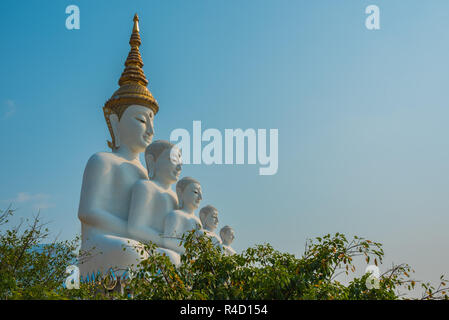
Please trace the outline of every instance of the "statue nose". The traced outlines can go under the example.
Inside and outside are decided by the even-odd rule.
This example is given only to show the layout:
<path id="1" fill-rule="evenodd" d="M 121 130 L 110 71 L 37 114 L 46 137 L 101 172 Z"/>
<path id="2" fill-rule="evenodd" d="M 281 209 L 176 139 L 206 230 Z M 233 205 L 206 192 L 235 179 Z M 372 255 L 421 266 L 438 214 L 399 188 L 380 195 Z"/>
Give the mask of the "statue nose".
<path id="1" fill-rule="evenodd" d="M 148 124 L 146 132 L 149 135 L 154 135 L 153 123 L 150 121 Z"/>

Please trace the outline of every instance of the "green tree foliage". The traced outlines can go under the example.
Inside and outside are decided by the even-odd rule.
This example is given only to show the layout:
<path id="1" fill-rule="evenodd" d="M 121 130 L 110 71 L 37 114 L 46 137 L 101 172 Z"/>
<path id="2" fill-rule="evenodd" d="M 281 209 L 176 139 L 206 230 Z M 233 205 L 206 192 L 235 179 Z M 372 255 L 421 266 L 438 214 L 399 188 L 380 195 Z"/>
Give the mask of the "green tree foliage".
<path id="1" fill-rule="evenodd" d="M 26 220 L 14 227 L 6 230 L 0 234 L 0 295 L 1 299 L 57 299 L 61 298 L 62 289 L 61 285 L 66 276 L 65 273 L 66 266 L 72 263 L 76 258 L 76 250 L 79 240 L 75 239 L 71 241 L 59 241 L 55 240 L 50 243 L 42 244 L 44 242 L 49 240 L 49 231 L 45 224 L 40 221 L 39 214 L 30 221 Z M 4 226 L 9 222 L 8 218 L 13 214 L 13 210 L 9 209 L 5 211 L 0 211 L 0 226 Z"/>
<path id="2" fill-rule="evenodd" d="M 75 260 L 79 238 L 72 241 L 56 241 L 43 245 L 48 237 L 48 230 L 39 221 L 39 217 L 35 217 L 25 228 L 21 225 L 0 233 L 0 294 L 2 299 L 215 299 L 320 299 L 353 300 L 378 299 L 386 300 L 408 298 L 399 294 L 399 289 L 413 292 L 418 282 L 410 277 L 411 269 L 407 264 L 394 265 L 380 276 L 378 286 L 367 287 L 369 273 L 349 280 L 349 275 L 355 272 L 355 260 L 362 258 L 369 264 L 380 264 L 384 255 L 382 244 L 358 237 L 348 240 L 343 234 L 327 235 L 307 242 L 303 255 L 299 258 L 291 254 L 278 251 L 268 244 L 258 245 L 233 256 L 226 256 L 205 236 L 198 237 L 194 231 L 184 237 L 186 251 L 179 267 L 175 267 L 165 255 L 158 254 L 153 244 L 146 244 L 144 249 L 149 253 L 149 258 L 141 262 L 136 270 L 118 278 L 108 274 L 98 277 L 93 281 L 82 283 L 79 289 L 68 290 L 62 286 L 67 276 L 64 269 Z M 442 275 L 439 286 L 435 288 L 429 283 L 419 283 L 425 292 L 421 299 L 448 299 L 446 281 Z M 0 225 L 5 225 L 13 210 L 7 210 L 0 215 Z M 348 278 L 346 286 L 336 280 L 340 275 Z"/>

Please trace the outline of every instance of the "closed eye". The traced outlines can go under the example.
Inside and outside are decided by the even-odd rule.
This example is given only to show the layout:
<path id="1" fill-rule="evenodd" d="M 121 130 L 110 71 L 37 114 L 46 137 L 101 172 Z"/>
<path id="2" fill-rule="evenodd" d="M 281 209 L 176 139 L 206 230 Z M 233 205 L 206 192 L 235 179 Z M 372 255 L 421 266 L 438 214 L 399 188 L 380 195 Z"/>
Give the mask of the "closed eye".
<path id="1" fill-rule="evenodd" d="M 146 121 L 142 119 L 136 118 L 137 120 L 144 124 L 146 123 Z"/>

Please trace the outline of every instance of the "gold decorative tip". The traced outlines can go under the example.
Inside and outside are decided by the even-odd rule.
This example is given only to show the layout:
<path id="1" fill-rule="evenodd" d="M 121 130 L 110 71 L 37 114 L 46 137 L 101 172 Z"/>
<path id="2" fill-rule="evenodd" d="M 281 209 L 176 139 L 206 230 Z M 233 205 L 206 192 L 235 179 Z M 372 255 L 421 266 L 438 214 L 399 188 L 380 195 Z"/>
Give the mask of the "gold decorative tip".
<path id="1" fill-rule="evenodd" d="M 133 21 L 134 21 L 133 32 L 137 32 L 141 31 L 139 29 L 139 18 L 137 14 L 137 12 L 134 16 Z"/>
<path id="2" fill-rule="evenodd" d="M 132 32 L 129 43 L 131 47 L 129 54 L 125 63 L 125 69 L 119 81 L 119 85 L 121 86 L 126 83 L 132 82 L 136 82 L 144 86 L 148 85 L 148 82 L 144 74 L 142 69 L 143 63 L 139 49 L 141 41 L 138 22 L 139 20 L 137 14 L 133 18 L 134 24 Z"/>

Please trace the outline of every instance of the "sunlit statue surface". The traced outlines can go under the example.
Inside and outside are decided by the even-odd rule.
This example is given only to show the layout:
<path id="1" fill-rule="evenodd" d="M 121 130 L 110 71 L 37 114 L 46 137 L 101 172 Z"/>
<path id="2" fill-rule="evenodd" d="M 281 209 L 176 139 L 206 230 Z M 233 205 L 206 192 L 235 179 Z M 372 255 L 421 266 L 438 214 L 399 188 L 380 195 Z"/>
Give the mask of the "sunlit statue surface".
<path id="1" fill-rule="evenodd" d="M 200 218 L 203 228 L 205 234 L 211 239 L 213 244 L 221 247 L 222 242 L 219 236 L 215 232 L 219 222 L 218 217 L 218 210 L 211 205 L 206 205 L 205 207 L 201 208 L 200 213 Z"/>
<path id="2" fill-rule="evenodd" d="M 172 184 L 177 181 L 181 172 L 181 167 L 182 163 L 180 150 L 176 146 L 169 142 L 164 140 L 160 140 L 152 143 L 146 148 L 145 155 L 149 179 L 142 179 L 136 182 L 132 189 L 132 194 L 128 222 L 128 230 L 131 237 L 144 243 L 152 242 L 159 247 L 158 252 L 166 254 L 176 266 L 180 263 L 180 257 L 176 252 L 164 248 L 165 245 L 163 237 L 164 231 L 164 223 L 167 215 L 178 208 L 178 201 L 176 193 L 171 188 Z"/>
<path id="3" fill-rule="evenodd" d="M 139 246 L 139 242 L 132 240 L 128 231 L 128 217 L 132 187 L 139 180 L 148 179 L 148 175 L 139 160 L 139 155 L 151 143 L 154 132 L 153 123 L 154 116 L 159 110 L 158 104 L 146 86 L 148 82 L 142 70 L 143 64 L 139 50 L 141 42 L 137 14 L 134 18 L 133 31 L 129 42 L 131 49 L 125 63 L 125 69 L 119 81 L 119 88 L 106 103 L 103 108 L 105 117 L 112 139 L 108 144 L 113 152 L 100 152 L 93 155 L 89 160 L 84 171 L 78 215 L 81 222 L 81 233 L 82 237 L 81 250 L 89 253 L 89 257 L 80 264 L 80 270 L 82 275 L 100 272 L 105 273 L 111 268 L 125 268 L 130 265 L 135 265 L 142 257 L 133 246 Z M 124 246 L 128 248 L 123 251 Z"/>
<path id="4" fill-rule="evenodd" d="M 193 230 L 200 230 L 202 227 L 200 219 L 195 215 L 195 211 L 199 206 L 202 199 L 202 192 L 200 183 L 192 177 L 185 177 L 178 181 L 176 187 L 179 203 L 179 209 L 170 212 L 165 219 L 164 226 L 164 247 L 175 251 L 181 256 L 185 251 L 181 241 L 182 236 Z"/>
<path id="5" fill-rule="evenodd" d="M 236 251 L 230 246 L 233 241 L 235 237 L 234 231 L 231 227 L 226 225 L 220 231 L 220 236 L 222 240 L 223 246 L 223 250 L 226 255 L 232 255 L 236 253 Z"/>

